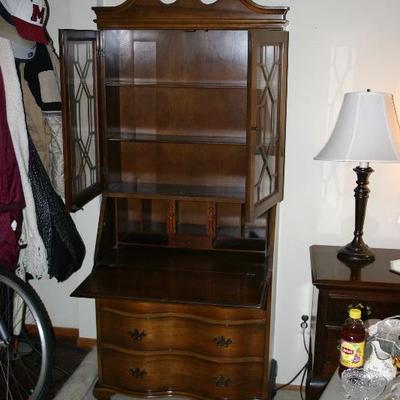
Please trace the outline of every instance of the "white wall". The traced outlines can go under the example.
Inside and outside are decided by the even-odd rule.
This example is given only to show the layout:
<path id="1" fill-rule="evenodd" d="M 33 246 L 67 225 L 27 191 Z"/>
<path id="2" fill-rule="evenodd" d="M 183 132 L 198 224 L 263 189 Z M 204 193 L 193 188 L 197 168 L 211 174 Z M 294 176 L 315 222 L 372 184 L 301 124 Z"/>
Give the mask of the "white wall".
<path id="1" fill-rule="evenodd" d="M 306 360 L 300 333 L 300 315 L 310 313 L 311 283 L 308 248 L 312 244 L 344 245 L 352 239 L 354 211 L 353 189 L 355 184 L 354 165 L 312 161 L 327 139 L 333 126 L 344 91 L 370 90 L 393 92 L 400 108 L 400 26 L 398 19 L 400 4 L 398 0 L 367 1 L 363 0 L 257 0 L 262 5 L 289 5 L 291 9 L 288 15 L 290 36 L 285 198 L 280 208 L 280 230 L 274 355 L 279 364 L 278 382 L 288 381 Z M 371 165 L 376 171 L 370 178 L 371 192 L 365 224 L 365 239 L 370 246 L 399 248 L 400 226 L 397 222 L 400 212 L 400 165 Z M 40 289 L 56 325 L 61 322 L 65 326 L 79 326 L 82 336 L 95 336 L 93 305 L 83 300 L 67 300 L 70 289 L 90 271 L 92 245 L 96 231 L 98 205 L 95 201 L 75 218 L 90 251 L 83 269 L 66 284 L 47 287 L 46 281 Z M 49 0 L 53 12 L 49 27 L 54 32 L 57 27 L 91 28 L 93 16 L 90 9 L 93 1 L 65 0 Z M 103 0 L 104 5 L 118 4 L 118 0 Z M 64 309 L 68 318 L 60 319 Z"/>
<path id="2" fill-rule="evenodd" d="M 371 90 L 393 92 L 400 108 L 400 27 L 397 16 L 400 12 L 400 3 L 396 0 L 371 1 L 355 0 L 300 0 L 273 1 L 259 0 L 260 5 L 288 5 L 292 8 L 288 14 L 290 37 L 285 192 L 285 198 L 280 208 L 280 228 L 275 338 L 275 354 L 279 367 L 278 382 L 285 382 L 294 375 L 306 359 L 301 341 L 300 328 L 300 315 L 310 313 L 312 287 L 311 283 L 308 248 L 312 244 L 344 245 L 351 240 L 354 227 L 354 204 L 353 191 L 355 184 L 354 164 L 329 163 L 312 160 L 326 141 L 333 127 L 343 95 L 347 91 Z M 391 248 L 399 248 L 400 226 L 397 222 L 400 211 L 400 165 L 374 164 L 375 173 L 370 177 L 370 196 L 365 224 L 364 238 L 370 246 Z"/>

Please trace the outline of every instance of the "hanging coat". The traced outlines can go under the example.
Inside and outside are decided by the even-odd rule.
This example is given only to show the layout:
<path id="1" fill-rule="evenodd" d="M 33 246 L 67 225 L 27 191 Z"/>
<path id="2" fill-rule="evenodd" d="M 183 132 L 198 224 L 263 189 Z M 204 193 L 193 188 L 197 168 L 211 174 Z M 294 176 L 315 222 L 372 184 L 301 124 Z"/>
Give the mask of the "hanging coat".
<path id="1" fill-rule="evenodd" d="M 81 267 L 85 254 L 85 246 L 70 215 L 65 209 L 64 203 L 61 197 L 57 195 L 53 187 L 38 154 L 31 138 L 29 136 L 29 177 L 32 187 L 38 223 L 38 228 L 47 252 L 48 272 L 50 278 L 54 277 L 60 282 L 65 281 L 76 271 Z"/>
<path id="2" fill-rule="evenodd" d="M 3 76 L 0 68 L 0 266 L 14 272 L 17 264 L 19 253 L 19 248 L 18 241 L 21 233 L 22 219 L 22 210 L 25 206 L 25 204 L 18 165 L 15 154 L 7 119 L 5 91 Z"/>

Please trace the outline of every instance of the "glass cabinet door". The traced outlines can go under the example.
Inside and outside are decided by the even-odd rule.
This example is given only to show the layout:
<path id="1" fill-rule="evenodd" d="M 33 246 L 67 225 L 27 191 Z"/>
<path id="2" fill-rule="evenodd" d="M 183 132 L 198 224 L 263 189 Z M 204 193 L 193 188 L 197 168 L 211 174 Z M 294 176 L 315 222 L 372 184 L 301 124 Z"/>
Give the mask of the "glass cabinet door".
<path id="1" fill-rule="evenodd" d="M 98 95 L 99 91 L 98 84 L 98 34 L 94 31 L 85 31 L 63 30 L 60 36 L 61 60 L 63 115 L 64 163 L 66 208 L 70 211 L 76 211 L 89 201 L 101 193 L 100 148 L 99 149 L 100 139 L 98 105 Z"/>
<path id="2" fill-rule="evenodd" d="M 246 191 L 247 191 L 247 219 L 252 220 L 260 216 L 277 203 L 282 200 L 283 194 L 284 141 L 285 135 L 286 105 L 287 53 L 288 32 L 268 32 L 261 30 L 253 30 L 250 36 L 250 93 L 250 125 L 248 129 L 248 153 L 249 167 Z"/>

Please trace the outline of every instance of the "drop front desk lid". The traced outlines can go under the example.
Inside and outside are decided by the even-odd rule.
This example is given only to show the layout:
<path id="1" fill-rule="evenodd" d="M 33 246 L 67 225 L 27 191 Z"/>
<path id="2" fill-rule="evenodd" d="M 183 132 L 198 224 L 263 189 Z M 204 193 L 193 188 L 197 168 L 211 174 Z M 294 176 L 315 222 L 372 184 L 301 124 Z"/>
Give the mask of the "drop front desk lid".
<path id="1" fill-rule="evenodd" d="M 265 305 L 265 301 L 271 277 L 266 267 L 266 259 L 263 253 L 250 253 L 238 252 L 234 253 L 161 248 L 124 246 L 111 251 L 96 264 L 92 272 L 71 295 L 75 297 L 104 298 L 113 298 L 146 301 L 201 304 L 224 306 L 261 308 Z"/>

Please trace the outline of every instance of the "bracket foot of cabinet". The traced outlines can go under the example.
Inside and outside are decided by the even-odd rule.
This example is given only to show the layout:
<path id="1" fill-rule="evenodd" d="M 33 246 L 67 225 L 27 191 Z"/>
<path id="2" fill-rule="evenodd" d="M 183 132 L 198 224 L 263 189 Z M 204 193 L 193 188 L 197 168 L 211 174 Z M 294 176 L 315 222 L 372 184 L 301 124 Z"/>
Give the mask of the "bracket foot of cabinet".
<path id="1" fill-rule="evenodd" d="M 93 391 L 93 396 L 98 400 L 110 400 L 112 396 L 116 394 L 116 391 L 102 386 L 99 382 L 97 382 Z"/>

